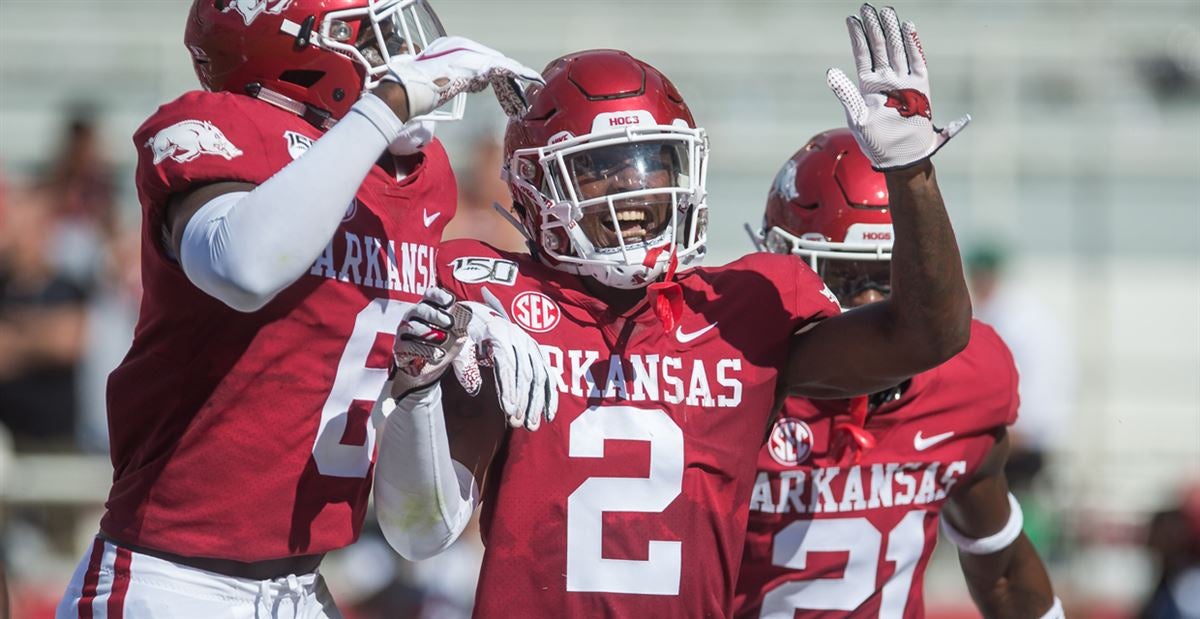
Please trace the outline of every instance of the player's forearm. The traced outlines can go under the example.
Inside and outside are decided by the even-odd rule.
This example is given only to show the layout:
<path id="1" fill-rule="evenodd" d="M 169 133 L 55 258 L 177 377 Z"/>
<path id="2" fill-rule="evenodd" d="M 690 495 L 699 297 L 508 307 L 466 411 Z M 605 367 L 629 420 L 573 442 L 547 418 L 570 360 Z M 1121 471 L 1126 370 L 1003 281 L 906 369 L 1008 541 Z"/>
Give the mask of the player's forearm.
<path id="1" fill-rule="evenodd" d="M 954 233 L 939 190 L 932 164 L 927 160 L 912 167 L 886 174 L 895 235 L 892 259 L 892 295 L 888 300 L 897 351 L 904 351 L 905 361 L 913 363 L 912 374 L 937 365 L 962 350 L 969 340 L 971 308 Z"/>
<path id="2" fill-rule="evenodd" d="M 1023 533 L 1008 549 L 989 555 L 972 555 L 960 552 L 960 560 L 969 590 L 982 615 L 989 619 L 1012 619 L 1045 617 L 1055 603 L 1052 586 L 1045 568 L 1028 538 Z"/>
<path id="3" fill-rule="evenodd" d="M 443 412 L 441 386 L 435 385 L 424 392 L 407 396 L 381 421 L 382 411 L 372 413 L 380 427 L 374 486 L 374 493 L 377 517 L 386 539 L 397 552 L 409 560 L 426 559 L 442 552 L 454 542 L 465 528 L 478 502 L 478 487 L 468 469 L 452 459 Z M 390 394 L 390 382 L 384 393 Z"/>
<path id="4" fill-rule="evenodd" d="M 401 130 L 402 124 L 385 102 L 369 94 L 356 103 L 349 114 L 310 147 L 307 152 L 250 192 L 219 195 L 200 208 L 185 225 L 180 251 L 180 261 L 189 279 L 204 291 L 241 311 L 256 311 L 286 287 L 301 277 L 329 244 L 358 189 L 380 155 Z"/>

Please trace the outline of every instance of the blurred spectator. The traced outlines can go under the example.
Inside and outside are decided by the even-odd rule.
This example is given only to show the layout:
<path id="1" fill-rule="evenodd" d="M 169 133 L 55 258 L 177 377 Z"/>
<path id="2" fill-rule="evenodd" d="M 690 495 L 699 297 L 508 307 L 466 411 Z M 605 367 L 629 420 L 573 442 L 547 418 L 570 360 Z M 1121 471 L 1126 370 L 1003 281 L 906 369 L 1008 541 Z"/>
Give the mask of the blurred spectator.
<path id="1" fill-rule="evenodd" d="M 107 376 L 117 367 L 130 347 L 141 297 L 140 262 L 140 231 L 135 227 L 118 227 L 113 237 L 109 239 L 87 310 L 85 352 L 80 364 L 79 383 L 79 403 L 77 435 L 80 447 L 88 452 L 106 453 L 109 448 L 106 403 Z"/>
<path id="2" fill-rule="evenodd" d="M 386 543 L 374 522 L 369 520 L 365 525 L 362 536 L 352 545 L 330 553 L 323 562 L 321 570 L 331 591 L 335 591 L 339 605 L 346 619 L 372 619 L 415 618 L 420 615 L 423 593 L 405 578 L 401 571 L 402 560 Z"/>
<path id="3" fill-rule="evenodd" d="M 523 253 L 527 251 L 523 235 L 493 209 L 493 204 L 497 203 L 507 210 L 511 204 L 511 198 L 506 183 L 499 177 L 504 156 L 502 146 L 490 136 L 481 134 L 473 140 L 470 150 L 470 163 L 465 174 L 458 179 L 459 200 L 455 217 L 445 229 L 444 239 L 471 238 L 486 242 L 500 249 Z"/>
<path id="4" fill-rule="evenodd" d="M 112 231 L 115 223 L 114 199 L 115 195 L 114 172 L 106 160 L 94 109 L 89 104 L 80 104 L 67 115 L 58 149 L 41 178 L 41 183 L 51 194 L 57 215 L 92 222 L 107 235 Z"/>
<path id="5" fill-rule="evenodd" d="M 1152 515 L 1145 543 L 1158 562 L 1159 576 L 1154 588 L 1139 614 L 1139 619 L 1200 619 L 1200 481 L 1185 490 L 1178 505 Z"/>
<path id="6" fill-rule="evenodd" d="M 55 248 L 50 242 L 53 218 L 52 197 L 43 190 L 11 189 L 4 200 L 4 225 L 0 230 L 0 421 L 13 433 L 17 451 L 36 449 L 70 449 L 74 444 L 76 405 L 75 377 L 77 364 L 82 354 L 85 293 L 77 283 L 59 273 L 51 263 L 50 257 Z"/>
<path id="7" fill-rule="evenodd" d="M 353 545 L 330 554 L 323 563 L 321 569 L 332 591 L 336 592 L 346 619 L 467 619 L 471 616 L 483 552 L 478 529 L 478 513 L 466 530 L 447 551 L 424 561 L 410 562 L 403 560 L 390 548 L 373 520 L 368 520 L 359 541 Z"/>
<path id="8" fill-rule="evenodd" d="M 54 264 L 65 274 L 88 286 L 96 275 L 96 268 L 102 264 L 103 244 L 114 235 L 116 220 L 114 171 L 106 159 L 95 112 L 90 104 L 77 104 L 74 109 L 69 110 L 57 150 L 38 180 L 38 186 L 46 191 L 50 198 L 54 214 L 55 244 Z"/>
<path id="9" fill-rule="evenodd" d="M 1018 493 L 1027 492 L 1043 469 L 1045 454 L 1058 448 L 1071 417 L 1074 394 L 1075 371 L 1069 353 L 1070 349 L 1061 325 L 1035 296 L 1014 286 L 1006 278 L 1007 255 L 997 245 L 983 245 L 966 254 L 966 263 L 974 310 L 977 317 L 993 326 L 1010 347 L 1020 373 L 1020 411 L 1017 423 L 1009 432 L 1013 447 L 1006 470 L 1010 484 Z"/>
<path id="10" fill-rule="evenodd" d="M 5 539 L 0 538 L 0 619 L 8 619 L 10 606 L 7 567 L 8 559 L 7 544 Z M 11 473 L 11 440 L 5 428 L 0 424 L 0 489 L 7 483 L 7 478 Z M 4 523 L 4 512 L 0 509 L 0 526 Z M 1 178 L 0 179 L 0 193 L 5 189 Z M 0 210 L 0 224 L 3 224 L 2 210 Z"/>
<path id="11" fill-rule="evenodd" d="M 484 551 L 478 526 L 479 512 L 477 511 L 466 529 L 448 550 L 429 559 L 412 564 L 411 580 L 424 592 L 422 619 L 468 619 L 471 615 Z"/>

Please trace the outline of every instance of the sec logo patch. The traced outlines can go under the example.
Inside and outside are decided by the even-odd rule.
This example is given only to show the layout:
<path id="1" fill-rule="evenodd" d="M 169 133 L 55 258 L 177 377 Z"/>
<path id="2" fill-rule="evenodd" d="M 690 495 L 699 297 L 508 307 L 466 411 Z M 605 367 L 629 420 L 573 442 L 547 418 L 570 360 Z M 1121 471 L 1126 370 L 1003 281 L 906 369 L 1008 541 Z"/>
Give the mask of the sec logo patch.
<path id="1" fill-rule="evenodd" d="M 557 325 L 561 317 L 561 310 L 551 298 L 541 293 L 533 291 L 527 291 L 521 293 L 514 298 L 511 304 L 511 314 L 514 320 L 525 329 L 532 332 L 543 333 L 550 331 Z"/>
<path id="2" fill-rule="evenodd" d="M 811 453 L 814 441 L 811 429 L 804 421 L 790 418 L 783 418 L 776 421 L 768 441 L 768 450 L 773 459 L 780 464 L 786 466 L 795 466 L 805 461 Z"/>

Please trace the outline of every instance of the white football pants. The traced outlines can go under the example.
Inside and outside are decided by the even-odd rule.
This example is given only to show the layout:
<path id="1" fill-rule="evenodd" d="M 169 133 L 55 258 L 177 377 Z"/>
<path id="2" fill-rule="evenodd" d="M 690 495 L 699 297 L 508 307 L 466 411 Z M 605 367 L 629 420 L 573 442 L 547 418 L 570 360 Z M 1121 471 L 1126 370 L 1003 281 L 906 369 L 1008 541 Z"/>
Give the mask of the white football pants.
<path id="1" fill-rule="evenodd" d="M 91 549 L 82 558 L 57 609 L 57 619 L 342 619 L 318 571 L 261 581 L 238 578 L 182 565 L 122 548 L 97 538 Z"/>

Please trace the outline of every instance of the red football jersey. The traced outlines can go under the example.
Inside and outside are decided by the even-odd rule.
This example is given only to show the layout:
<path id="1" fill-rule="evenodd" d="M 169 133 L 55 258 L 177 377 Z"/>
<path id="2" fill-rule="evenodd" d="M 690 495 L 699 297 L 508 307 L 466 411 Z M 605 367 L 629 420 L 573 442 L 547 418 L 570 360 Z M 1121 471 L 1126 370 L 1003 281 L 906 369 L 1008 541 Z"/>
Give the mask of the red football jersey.
<path id="1" fill-rule="evenodd" d="M 249 97 L 225 93 L 192 92 L 160 108 L 134 135 L 139 157 L 136 178 L 143 215 L 141 264 L 144 294 L 132 348 L 108 381 L 108 410 L 114 481 L 100 529 L 120 541 L 183 555 L 252 561 L 328 551 L 353 543 L 361 529 L 370 490 L 374 442 L 368 413 L 385 380 L 392 339 L 402 314 L 435 280 L 435 249 L 457 203 L 453 174 L 441 145 L 429 144 L 417 169 L 401 181 L 376 165 L 362 184 L 329 245 L 308 272 L 258 312 L 242 314 L 196 288 L 164 250 L 163 217 L 169 196 L 216 180 L 261 183 L 303 153 L 321 133 L 295 115 Z"/>
<path id="2" fill-rule="evenodd" d="M 992 328 L 975 320 L 967 348 L 942 365 L 914 377 L 899 399 L 881 405 L 868 416 L 865 426 L 878 442 L 855 465 L 830 447 L 831 425 L 846 418 L 847 401 L 814 401 L 791 397 L 758 456 L 759 471 L 750 505 L 750 521 L 737 589 L 737 617 L 917 619 L 924 616 L 923 574 L 937 539 L 938 513 L 957 483 L 973 474 L 996 442 L 997 430 L 1015 421 L 1018 402 L 1016 369 L 1010 351 Z"/>
<path id="3" fill-rule="evenodd" d="M 840 311 L 820 280 L 799 258 L 758 253 L 721 268 L 688 270 L 679 276 L 685 307 L 677 329 L 669 333 L 645 301 L 621 316 L 584 290 L 581 278 L 549 268 L 523 255 L 501 253 L 479 242 L 447 242 L 440 255 L 440 282 L 467 300 L 483 301 L 485 289 L 502 303 L 512 318 L 538 341 L 558 375 L 560 401 L 557 419 L 536 432 L 512 431 L 492 466 L 486 483 L 481 527 L 487 546 L 476 599 L 477 617 L 726 617 L 731 611 L 734 582 L 740 558 L 757 453 L 769 424 L 777 377 L 788 356 L 790 336 L 803 326 Z"/>

